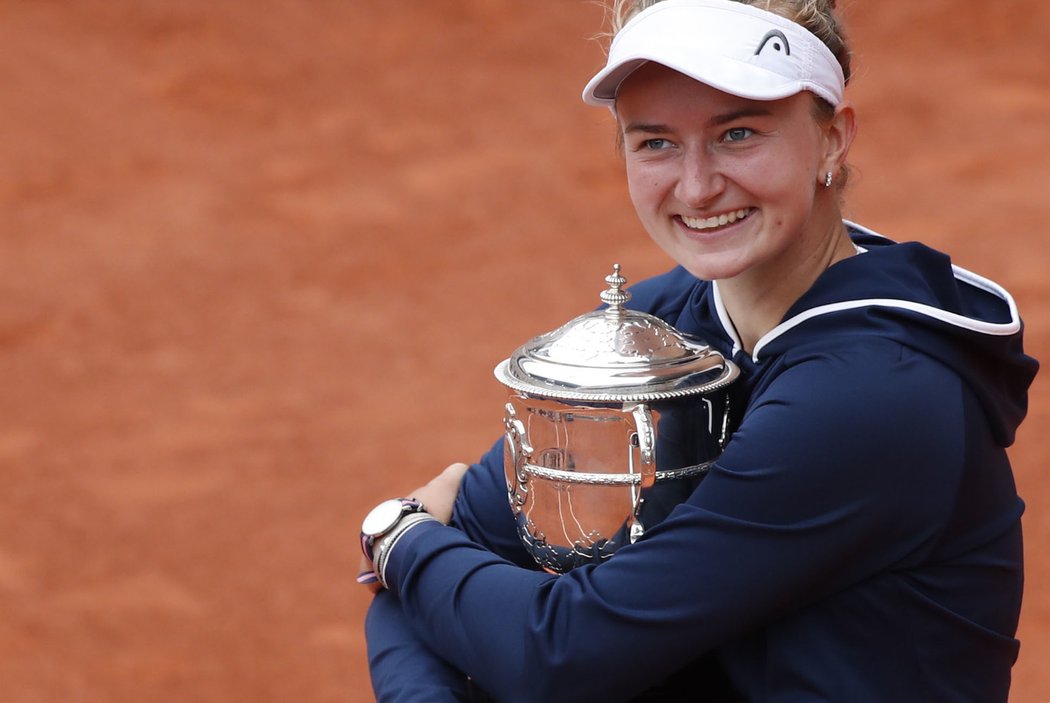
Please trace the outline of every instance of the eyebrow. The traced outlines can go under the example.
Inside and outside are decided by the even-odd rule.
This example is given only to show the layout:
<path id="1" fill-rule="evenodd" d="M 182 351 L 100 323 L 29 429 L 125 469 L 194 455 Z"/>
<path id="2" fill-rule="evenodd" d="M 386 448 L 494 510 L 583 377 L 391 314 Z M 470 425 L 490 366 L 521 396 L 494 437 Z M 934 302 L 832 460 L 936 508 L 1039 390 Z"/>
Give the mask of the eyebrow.
<path id="1" fill-rule="evenodd" d="M 741 118 L 770 116 L 773 112 L 766 107 L 758 105 L 746 107 L 720 115 L 716 115 L 709 119 L 707 123 L 708 126 L 718 126 L 729 123 Z"/>
<path id="2" fill-rule="evenodd" d="M 743 118 L 768 116 L 773 113 L 768 108 L 756 105 L 713 116 L 706 123 L 706 127 L 717 127 Z M 660 134 L 672 131 L 668 125 L 661 124 L 629 123 L 624 130 L 625 135 L 638 132 L 652 134 Z"/>

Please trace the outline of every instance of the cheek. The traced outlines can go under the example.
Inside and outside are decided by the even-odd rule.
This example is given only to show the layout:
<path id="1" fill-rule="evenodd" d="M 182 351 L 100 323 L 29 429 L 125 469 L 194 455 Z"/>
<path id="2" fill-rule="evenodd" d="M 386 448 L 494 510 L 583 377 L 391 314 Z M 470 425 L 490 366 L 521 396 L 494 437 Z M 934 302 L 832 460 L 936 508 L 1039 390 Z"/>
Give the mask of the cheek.
<path id="1" fill-rule="evenodd" d="M 645 193 L 647 189 L 642 185 L 643 183 L 631 169 L 627 170 L 627 183 L 629 196 L 636 209 L 640 209 L 639 207 L 643 201 Z"/>
<path id="2" fill-rule="evenodd" d="M 627 167 L 627 184 L 630 197 L 635 206 L 639 210 L 646 206 L 650 207 L 656 204 L 661 200 L 664 187 L 662 182 L 658 175 L 644 169 Z"/>
<path id="3" fill-rule="evenodd" d="M 767 210 L 772 211 L 808 209 L 812 205 L 815 188 L 806 187 L 811 182 L 816 183 L 810 176 L 801 158 L 793 158 L 786 156 L 780 159 L 772 159 L 759 163 L 740 164 L 736 170 L 726 173 L 727 178 L 749 192 L 760 201 Z"/>

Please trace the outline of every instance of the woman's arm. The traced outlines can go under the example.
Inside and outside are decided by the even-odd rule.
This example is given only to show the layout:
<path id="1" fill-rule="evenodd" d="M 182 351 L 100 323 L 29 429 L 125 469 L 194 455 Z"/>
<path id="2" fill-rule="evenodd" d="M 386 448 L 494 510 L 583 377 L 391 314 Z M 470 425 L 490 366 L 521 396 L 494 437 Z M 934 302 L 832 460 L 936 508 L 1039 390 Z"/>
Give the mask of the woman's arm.
<path id="1" fill-rule="evenodd" d="M 377 703 L 416 703 L 423 701 L 438 703 L 458 703 L 472 701 L 471 687 L 466 676 L 436 655 L 417 638 L 397 600 L 389 592 L 379 592 L 370 606 L 365 623 L 369 665 L 373 689 Z"/>
<path id="2" fill-rule="evenodd" d="M 388 581 L 425 642 L 472 676 L 502 701 L 626 700 L 710 650 L 766 622 L 802 608 L 888 568 L 902 568 L 926 554 L 943 525 L 952 502 L 960 464 L 953 441 L 959 434 L 958 377 L 926 364 L 904 364 L 872 369 L 870 386 L 848 388 L 851 366 L 836 357 L 817 361 L 817 373 L 786 373 L 749 414 L 721 459 L 690 499 L 636 544 L 622 547 L 613 559 L 598 566 L 584 566 L 559 577 L 523 570 L 475 545 L 459 531 L 428 522 L 408 532 L 389 560 Z M 878 379 L 894 377 L 894 388 Z M 909 389 L 903 404 L 900 388 Z M 830 386 L 820 390 L 817 378 Z"/>

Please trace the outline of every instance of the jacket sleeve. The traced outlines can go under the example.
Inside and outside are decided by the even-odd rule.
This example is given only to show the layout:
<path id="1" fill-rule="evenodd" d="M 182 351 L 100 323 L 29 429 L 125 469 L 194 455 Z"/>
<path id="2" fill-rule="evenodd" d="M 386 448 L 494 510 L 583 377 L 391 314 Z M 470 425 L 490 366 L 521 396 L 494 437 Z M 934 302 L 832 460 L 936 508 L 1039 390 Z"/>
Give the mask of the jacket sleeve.
<path id="1" fill-rule="evenodd" d="M 855 360 L 833 356 L 813 359 L 785 371 L 756 400 L 718 463 L 689 499 L 636 544 L 623 546 L 612 560 L 555 577 L 522 569 L 480 547 L 457 529 L 427 522 L 408 532 L 391 555 L 386 576 L 424 642 L 502 701 L 625 701 L 707 652 L 752 629 L 892 567 L 905 567 L 927 555 L 951 508 L 961 464 L 960 379 L 942 367 L 904 356 L 864 359 L 865 375 L 857 377 Z"/>
<path id="2" fill-rule="evenodd" d="M 404 613 L 395 599 L 387 592 L 380 592 L 373 600 L 366 619 L 366 637 L 368 645 L 368 659 L 373 688 L 377 703 L 412 703 L 423 700 L 445 703 L 468 701 L 466 676 L 437 656 L 419 640 L 411 629 Z"/>
<path id="3" fill-rule="evenodd" d="M 382 591 L 373 599 L 365 622 L 370 674 L 376 703 L 416 703 L 423 701 L 438 703 L 459 703 L 473 700 L 467 677 L 435 654 L 416 636 L 398 602 L 389 592 Z"/>

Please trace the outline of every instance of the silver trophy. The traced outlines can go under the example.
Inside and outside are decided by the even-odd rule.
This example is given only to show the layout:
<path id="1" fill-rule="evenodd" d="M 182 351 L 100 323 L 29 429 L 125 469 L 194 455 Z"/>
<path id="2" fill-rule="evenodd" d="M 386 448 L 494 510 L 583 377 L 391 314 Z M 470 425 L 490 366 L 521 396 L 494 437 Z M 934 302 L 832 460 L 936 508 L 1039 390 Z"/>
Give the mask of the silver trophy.
<path id="1" fill-rule="evenodd" d="M 608 307 L 579 316 L 556 330 L 531 339 L 495 368 L 495 376 L 513 391 L 505 408 L 505 467 L 508 495 L 521 540 L 540 566 L 555 573 L 609 558 L 622 545 L 639 539 L 646 525 L 658 521 L 692 492 L 728 440 L 729 424 L 727 387 L 739 373 L 731 362 L 699 340 L 689 338 L 655 316 L 623 308 L 630 297 L 617 264 L 600 298 Z"/>

